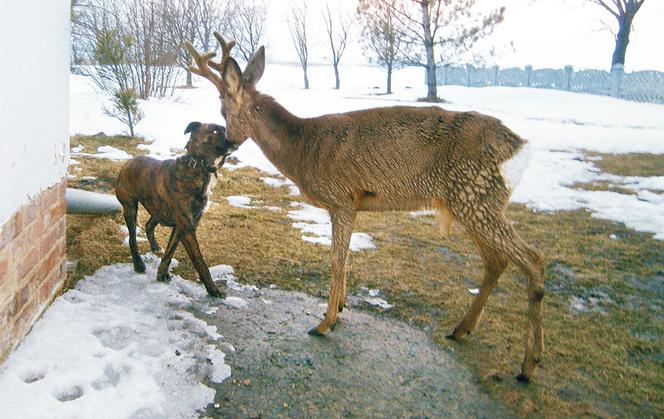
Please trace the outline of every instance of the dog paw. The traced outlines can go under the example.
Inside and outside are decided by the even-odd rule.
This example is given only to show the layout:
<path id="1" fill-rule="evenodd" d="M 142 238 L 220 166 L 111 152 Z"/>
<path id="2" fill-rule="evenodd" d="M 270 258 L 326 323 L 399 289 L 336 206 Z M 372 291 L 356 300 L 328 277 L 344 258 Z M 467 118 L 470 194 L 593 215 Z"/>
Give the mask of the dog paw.
<path id="1" fill-rule="evenodd" d="M 158 274 L 157 278 L 157 282 L 158 281 L 166 283 L 170 282 L 172 278 L 170 274 L 167 272 L 166 272 L 162 274 Z"/>
<path id="2" fill-rule="evenodd" d="M 210 287 L 211 288 L 206 288 L 207 291 L 210 296 L 217 298 L 222 298 L 222 299 L 226 297 L 226 295 L 222 290 L 217 287 L 214 288 Z"/>

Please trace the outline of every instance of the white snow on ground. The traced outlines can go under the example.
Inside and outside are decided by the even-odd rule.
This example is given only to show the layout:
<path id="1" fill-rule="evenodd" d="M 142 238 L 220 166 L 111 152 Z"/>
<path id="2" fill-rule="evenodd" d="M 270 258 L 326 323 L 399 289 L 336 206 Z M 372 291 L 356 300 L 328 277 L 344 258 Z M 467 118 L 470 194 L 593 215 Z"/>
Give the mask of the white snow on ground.
<path id="1" fill-rule="evenodd" d="M 332 229 L 330 217 L 326 210 L 307 204 L 299 202 L 292 202 L 291 205 L 301 209 L 293 210 L 288 212 L 288 217 L 299 222 L 293 223 L 293 227 L 299 229 L 302 233 L 302 239 L 308 242 L 331 246 Z M 377 248 L 368 234 L 360 232 L 354 232 L 351 237 L 350 246 L 350 251 L 358 251 Z"/>
<path id="2" fill-rule="evenodd" d="M 460 111 L 473 110 L 497 117 L 518 134 L 529 140 L 531 157 L 526 169 L 523 161 L 514 166 L 525 171 L 511 201 L 522 203 L 538 211 L 589 209 L 594 216 L 624 223 L 630 228 L 654 234 L 664 240 L 664 210 L 657 202 L 623 194 L 571 189 L 575 183 L 601 180 L 603 176 L 592 163 L 584 161 L 581 150 L 609 153 L 642 152 L 664 154 L 664 105 L 631 102 L 607 97 L 539 89 L 498 87 L 472 88 L 457 86 L 439 86 L 438 95 L 448 101 L 441 107 Z M 376 82 L 385 79 L 381 69 L 352 65 L 342 68 L 342 90 L 331 89 L 328 68 L 316 67 L 311 75 L 312 90 L 301 89 L 301 71 L 295 66 L 268 64 L 258 88 L 274 97 L 294 114 L 304 117 L 382 106 L 400 105 L 431 106 L 415 100 L 425 95 L 423 69 L 406 68 L 396 72 L 393 81 L 394 95 L 381 95 Z M 218 94 L 209 82 L 197 78 L 195 82 L 201 88 L 177 90 L 175 96 L 141 103 L 146 118 L 136 127 L 139 134 L 154 142 L 146 146 L 152 156 L 169 157 L 172 149 L 181 149 L 187 141 L 181 133 L 190 121 L 220 121 Z M 101 130 L 108 133 L 120 133 L 123 129 L 119 123 L 100 112 L 105 100 L 83 76 L 71 76 L 71 133 L 95 134 Z M 273 176 L 280 173 L 264 156 L 254 142 L 248 139 L 234 155 L 240 159 L 240 166 L 253 166 Z M 639 190 L 659 191 L 652 183 L 662 183 L 658 178 L 641 178 Z M 323 240 L 312 234 L 311 240 Z"/>
<path id="3" fill-rule="evenodd" d="M 229 205 L 242 208 L 251 208 L 251 198 L 244 196 L 228 196 L 226 198 L 229 204 Z"/>
<path id="4" fill-rule="evenodd" d="M 238 291 L 247 292 L 259 292 L 259 288 L 253 285 L 246 285 L 238 283 L 234 274 L 234 270 L 231 266 L 227 265 L 217 265 L 209 268 L 210 273 L 213 279 L 222 281 L 226 282 L 226 286 L 230 289 Z"/>
<path id="5" fill-rule="evenodd" d="M 379 298 L 380 290 L 376 289 L 369 289 L 365 287 L 360 287 L 360 298 L 367 303 L 371 305 L 379 307 L 385 310 L 392 309 L 393 305 L 388 303 L 385 299 Z"/>
<path id="6" fill-rule="evenodd" d="M 119 264 L 103 267 L 54 302 L 0 369 L 0 417 L 34 418 L 109 417 L 196 417 L 196 411 L 213 402 L 215 391 L 204 384 L 205 380 L 220 382 L 230 376 L 230 368 L 224 362 L 224 353 L 216 347 L 221 338 L 216 329 L 187 311 L 195 303 L 214 304 L 201 286 L 175 276 L 170 285 L 155 281 L 157 259 L 147 257 L 148 275 L 134 273 L 131 264 Z"/>
<path id="7" fill-rule="evenodd" d="M 74 153 L 72 149 L 72 155 L 75 156 L 87 157 L 100 158 L 114 160 L 130 160 L 133 156 L 124 151 L 111 146 L 106 145 L 98 147 L 97 153 L 91 154 L 92 153 L 75 152 Z"/>
<path id="8" fill-rule="evenodd" d="M 261 180 L 268 185 L 277 188 L 283 186 L 288 186 L 291 196 L 299 196 L 300 194 L 299 188 L 290 180 L 286 178 L 262 177 Z"/>

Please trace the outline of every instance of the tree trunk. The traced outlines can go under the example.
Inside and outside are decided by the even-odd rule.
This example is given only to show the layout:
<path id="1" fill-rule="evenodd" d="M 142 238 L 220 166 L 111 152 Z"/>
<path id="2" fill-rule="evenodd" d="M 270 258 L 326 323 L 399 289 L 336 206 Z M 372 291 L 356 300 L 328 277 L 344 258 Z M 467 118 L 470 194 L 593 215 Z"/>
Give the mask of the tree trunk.
<path id="1" fill-rule="evenodd" d="M 130 131 L 130 135 L 133 139 L 134 135 L 134 124 L 132 119 L 131 110 L 127 109 L 126 108 L 128 125 Z"/>
<path id="2" fill-rule="evenodd" d="M 334 64 L 335 82 L 335 89 L 337 89 L 337 91 L 340 87 L 340 79 L 339 75 L 338 64 Z"/>
<path id="3" fill-rule="evenodd" d="M 190 88 L 193 87 L 192 78 L 192 73 L 190 69 L 187 69 L 186 72 L 186 87 Z"/>
<path id="4" fill-rule="evenodd" d="M 305 69 L 304 71 L 304 81 L 305 89 L 309 89 L 309 80 L 307 75 L 307 71 Z"/>
<path id="5" fill-rule="evenodd" d="M 426 67 L 427 89 L 427 100 L 432 101 L 438 100 L 437 95 L 436 70 L 434 51 L 434 46 L 431 31 L 431 25 L 429 9 L 429 1 L 421 1 L 422 13 L 422 20 L 424 31 L 424 43 L 426 55 Z"/>
<path id="6" fill-rule="evenodd" d="M 392 92 L 392 64 L 390 63 L 388 63 L 387 68 L 387 85 L 386 94 L 391 94 Z"/>
<path id="7" fill-rule="evenodd" d="M 625 61 L 626 50 L 629 42 L 629 38 L 631 30 L 632 20 L 629 16 L 623 16 L 622 19 L 619 19 L 619 29 L 618 33 L 616 37 L 616 42 L 614 52 L 612 58 L 612 69 L 615 64 L 620 64 L 624 65 Z"/>

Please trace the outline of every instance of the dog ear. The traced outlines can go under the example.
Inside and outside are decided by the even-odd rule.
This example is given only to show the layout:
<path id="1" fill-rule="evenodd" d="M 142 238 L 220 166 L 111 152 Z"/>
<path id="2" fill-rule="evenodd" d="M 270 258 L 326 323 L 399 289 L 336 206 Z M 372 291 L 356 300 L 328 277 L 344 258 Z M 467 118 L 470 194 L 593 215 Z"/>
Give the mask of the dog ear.
<path id="1" fill-rule="evenodd" d="M 184 134 L 186 134 L 192 132 L 196 130 L 202 126 L 203 125 L 199 122 L 194 121 L 194 122 L 189 123 L 184 132 Z"/>

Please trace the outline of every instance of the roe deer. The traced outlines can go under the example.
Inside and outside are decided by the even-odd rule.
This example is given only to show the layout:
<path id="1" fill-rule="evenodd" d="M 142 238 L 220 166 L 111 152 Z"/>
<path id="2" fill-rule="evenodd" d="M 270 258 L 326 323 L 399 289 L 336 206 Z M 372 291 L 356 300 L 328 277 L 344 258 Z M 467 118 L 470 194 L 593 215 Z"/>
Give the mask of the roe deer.
<path id="1" fill-rule="evenodd" d="M 265 71 L 265 51 L 263 46 L 254 53 L 243 72 L 229 53 L 235 42 L 226 43 L 219 34 L 214 33 L 224 52 L 219 63 L 212 60 L 214 53 L 199 54 L 192 45 L 186 45 L 197 65 L 190 70 L 212 82 L 219 90 L 228 141 L 242 143 L 251 137 L 266 156 L 283 174 L 294 182 L 308 201 L 329 211 L 332 223 L 331 285 L 325 318 L 309 334 L 320 335 L 332 329 L 346 302 L 346 266 L 349 244 L 357 211 L 385 211 L 435 208 L 440 214 L 443 230 L 447 232 L 453 220 L 462 224 L 477 244 L 485 266 L 485 274 L 478 293 L 464 317 L 448 338 L 459 341 L 474 329 L 491 292 L 510 261 L 516 264 L 528 279 L 528 314 L 525 355 L 518 381 L 528 382 L 543 354 L 542 310 L 544 293 L 543 281 L 546 262 L 544 256 L 521 240 L 504 214 L 511 191 L 500 167 L 515 155 L 526 142 L 496 119 L 474 112 L 451 112 L 438 107 L 418 107 L 398 106 L 327 115 L 313 118 L 298 118 L 270 97 L 257 91 L 255 86 Z"/>

